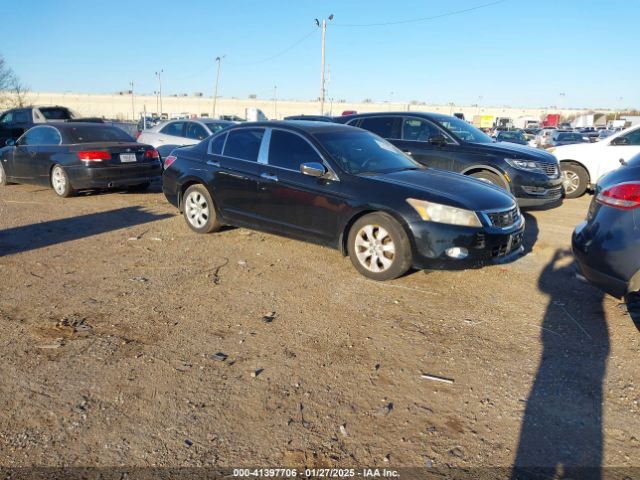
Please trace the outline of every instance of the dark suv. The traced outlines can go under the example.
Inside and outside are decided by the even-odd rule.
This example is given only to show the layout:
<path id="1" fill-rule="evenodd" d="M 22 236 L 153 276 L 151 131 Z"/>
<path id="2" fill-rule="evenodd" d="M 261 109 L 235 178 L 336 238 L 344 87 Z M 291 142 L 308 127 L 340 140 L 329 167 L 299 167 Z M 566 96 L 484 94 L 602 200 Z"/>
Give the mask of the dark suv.
<path id="1" fill-rule="evenodd" d="M 475 177 L 497 185 L 512 193 L 521 207 L 536 206 L 549 206 L 560 202 L 563 195 L 562 179 L 557 159 L 549 153 L 526 146 L 506 143 L 496 143 L 488 136 L 468 123 L 455 117 L 439 114 L 415 112 L 383 112 L 337 117 L 334 121 L 366 129 L 386 139 L 420 163 L 430 167 L 452 171 Z"/>
<path id="2" fill-rule="evenodd" d="M 35 125 L 52 121 L 72 120 L 77 117 L 70 109 L 60 106 L 47 106 L 35 107 L 15 108 L 7 111 L 0 115 L 0 148 L 5 145 L 6 140 L 19 138 L 22 134 Z"/>

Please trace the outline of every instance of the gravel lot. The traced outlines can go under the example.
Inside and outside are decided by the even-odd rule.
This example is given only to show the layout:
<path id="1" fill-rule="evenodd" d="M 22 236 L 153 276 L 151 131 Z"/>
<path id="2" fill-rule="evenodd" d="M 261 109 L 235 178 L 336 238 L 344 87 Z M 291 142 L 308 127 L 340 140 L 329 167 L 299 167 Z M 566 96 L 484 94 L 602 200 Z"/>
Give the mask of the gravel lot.
<path id="1" fill-rule="evenodd" d="M 230 229 L 204 237 L 191 233 L 156 185 L 146 194 L 112 192 L 62 199 L 44 188 L 15 185 L 0 189 L 0 379 L 0 465 L 9 466 L 303 466 L 456 467 L 530 465 L 571 465 L 640 466 L 639 331 L 618 301 L 575 279 L 569 247 L 571 231 L 585 216 L 590 197 L 565 202 L 561 208 L 527 213 L 526 255 L 511 264 L 464 271 L 416 272 L 389 283 L 376 283 L 361 277 L 337 251 L 245 229 Z M 452 383 L 423 378 L 424 374 L 451 379 Z"/>

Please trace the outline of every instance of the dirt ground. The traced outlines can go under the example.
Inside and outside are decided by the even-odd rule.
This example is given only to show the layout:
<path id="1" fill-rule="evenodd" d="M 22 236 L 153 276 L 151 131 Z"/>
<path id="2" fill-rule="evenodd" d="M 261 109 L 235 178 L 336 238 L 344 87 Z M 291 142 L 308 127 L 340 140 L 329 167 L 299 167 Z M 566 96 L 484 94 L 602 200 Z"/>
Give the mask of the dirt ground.
<path id="1" fill-rule="evenodd" d="M 572 229 L 585 217 L 590 197 L 567 202 L 561 208 L 527 213 L 526 254 L 514 263 L 464 271 L 416 272 L 392 282 L 378 283 L 362 278 L 338 251 L 245 229 L 229 229 L 205 237 L 192 233 L 155 184 L 148 193 L 109 192 L 60 200 L 48 189 L 16 185 L 0 188 L 0 464 L 6 467 L 43 466 L 357 466 L 404 467 L 550 466 L 568 470 L 574 465 L 640 467 L 639 375 L 640 332 L 620 302 L 575 278 L 569 249 Z M 422 375 L 442 377 L 453 383 L 433 380 Z"/>

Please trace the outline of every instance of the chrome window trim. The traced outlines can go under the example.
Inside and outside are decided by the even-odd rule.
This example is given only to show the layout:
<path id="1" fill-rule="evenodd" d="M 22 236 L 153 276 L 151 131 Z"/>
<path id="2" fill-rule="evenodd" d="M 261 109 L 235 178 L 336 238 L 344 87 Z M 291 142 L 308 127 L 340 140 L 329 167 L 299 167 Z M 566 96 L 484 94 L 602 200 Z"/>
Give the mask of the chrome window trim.
<path id="1" fill-rule="evenodd" d="M 219 136 L 217 134 L 210 139 L 209 142 L 207 149 L 207 154 L 210 155 L 222 156 L 222 153 L 226 144 L 226 136 L 223 143 L 221 153 L 217 154 L 212 152 L 212 145 L 213 141 L 217 139 L 218 137 L 223 135 L 227 136 L 229 132 L 220 132 Z"/>

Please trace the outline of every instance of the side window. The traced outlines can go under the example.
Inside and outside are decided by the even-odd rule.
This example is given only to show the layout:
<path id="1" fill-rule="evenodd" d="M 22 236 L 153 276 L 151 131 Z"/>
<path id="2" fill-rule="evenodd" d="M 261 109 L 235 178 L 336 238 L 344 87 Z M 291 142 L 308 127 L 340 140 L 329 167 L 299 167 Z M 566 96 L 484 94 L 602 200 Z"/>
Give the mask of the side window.
<path id="1" fill-rule="evenodd" d="M 19 140 L 19 145 L 41 145 L 43 136 L 43 128 L 32 128 L 23 135 Z"/>
<path id="2" fill-rule="evenodd" d="M 182 137 L 184 136 L 183 131 L 185 122 L 171 122 L 164 126 L 160 131 L 160 133 L 173 136 L 177 136 Z"/>
<path id="3" fill-rule="evenodd" d="M 301 163 L 314 162 L 323 163 L 318 154 L 308 142 L 298 135 L 283 131 L 277 130 L 273 130 L 271 136 L 269 150 L 269 164 L 278 167 L 299 171 Z"/>
<path id="4" fill-rule="evenodd" d="M 429 141 L 429 139 L 441 133 L 434 125 L 425 120 L 414 118 L 405 118 L 403 124 L 403 128 L 402 139 L 414 141 Z"/>
<path id="5" fill-rule="evenodd" d="M 13 112 L 8 112 L 1 117 L 0 118 L 0 124 L 12 123 L 13 121 Z"/>
<path id="6" fill-rule="evenodd" d="M 191 139 L 202 140 L 208 137 L 209 135 L 205 128 L 197 123 L 193 122 L 187 122 L 186 137 Z"/>
<path id="7" fill-rule="evenodd" d="M 398 117 L 374 117 L 370 118 L 363 118 L 360 127 L 380 136 L 389 139 L 396 139 L 400 138 L 400 134 L 398 126 Z"/>
<path id="8" fill-rule="evenodd" d="M 640 129 L 636 129 L 635 131 L 630 132 L 623 137 L 624 139 L 621 144 L 624 145 L 631 145 L 635 146 L 640 145 Z"/>
<path id="9" fill-rule="evenodd" d="M 14 114 L 14 122 L 17 123 L 29 123 L 31 119 L 30 120 L 30 116 L 27 112 L 23 111 L 19 111 Z"/>
<path id="10" fill-rule="evenodd" d="M 223 134 L 216 137 L 211 140 L 210 144 L 209 153 L 215 155 L 221 155 L 225 140 L 227 138 L 227 134 Z"/>
<path id="11" fill-rule="evenodd" d="M 236 158 L 251 161 L 257 161 L 261 143 L 264 132 L 264 129 L 248 128 L 244 128 L 229 132 L 224 151 L 224 156 Z"/>
<path id="12" fill-rule="evenodd" d="M 57 145 L 61 143 L 61 137 L 59 133 L 56 129 L 49 127 L 40 129 L 42 130 L 40 141 L 40 145 Z"/>

